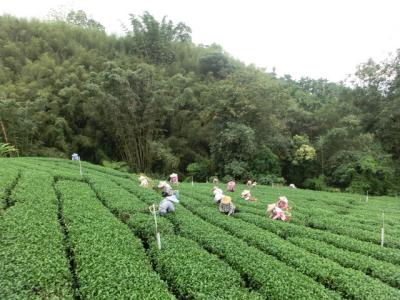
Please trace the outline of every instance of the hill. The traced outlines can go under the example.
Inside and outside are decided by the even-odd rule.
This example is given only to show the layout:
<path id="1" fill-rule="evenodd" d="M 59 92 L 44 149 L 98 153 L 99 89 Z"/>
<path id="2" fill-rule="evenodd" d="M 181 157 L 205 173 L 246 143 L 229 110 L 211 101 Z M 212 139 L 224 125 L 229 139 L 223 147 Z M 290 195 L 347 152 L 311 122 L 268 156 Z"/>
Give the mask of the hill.
<path id="1" fill-rule="evenodd" d="M 79 163 L 60 159 L 30 158 L 0 159 L 0 299 L 7 299 L 128 299 L 310 299 L 400 299 L 400 252 L 399 199 L 387 197 L 362 197 L 354 195 L 262 186 L 254 187 L 252 191 L 258 202 L 246 202 L 239 198 L 240 191 L 246 187 L 240 185 L 232 195 L 238 210 L 233 218 L 218 213 L 210 194 L 211 184 L 179 184 L 181 197 L 176 212 L 158 220 L 162 249 L 158 251 L 154 236 L 154 220 L 148 209 L 150 205 L 159 203 L 161 197 L 155 191 L 138 187 L 137 176 L 83 162 L 83 176 L 79 175 Z M 273 202 L 280 195 L 286 195 L 293 210 L 293 222 L 287 223 L 269 220 L 265 215 L 266 204 Z M 380 232 L 383 210 L 385 214 L 385 245 L 380 247 Z"/>
<path id="2" fill-rule="evenodd" d="M 366 62 L 357 71 L 356 86 L 350 87 L 344 84 L 306 78 L 295 80 L 288 75 L 280 78 L 273 72 L 251 65 L 247 66 L 230 55 L 219 45 L 196 45 L 191 40 L 191 30 L 186 24 L 173 22 L 165 18 L 159 22 L 149 13 L 131 16 L 131 23 L 123 36 L 106 35 L 100 24 L 87 19 L 84 12 L 75 12 L 64 22 L 19 19 L 11 16 L 0 16 L 0 144 L 9 143 L 17 148 L 21 156 L 69 157 L 70 153 L 79 153 L 84 160 L 96 163 L 107 161 L 123 161 L 132 171 L 159 174 L 178 172 L 181 177 L 193 175 L 198 182 L 211 176 L 268 182 L 287 182 L 303 188 L 328 190 L 332 187 L 343 191 L 392 196 L 400 192 L 400 123 L 399 71 L 400 54 L 382 63 Z"/>

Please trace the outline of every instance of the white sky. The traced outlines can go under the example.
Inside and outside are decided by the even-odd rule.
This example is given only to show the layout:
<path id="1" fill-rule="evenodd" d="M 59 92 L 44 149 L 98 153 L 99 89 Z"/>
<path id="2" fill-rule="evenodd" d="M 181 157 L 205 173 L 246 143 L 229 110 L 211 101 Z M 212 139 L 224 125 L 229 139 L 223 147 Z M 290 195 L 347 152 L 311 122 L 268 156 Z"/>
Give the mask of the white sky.
<path id="1" fill-rule="evenodd" d="M 248 64 L 253 63 L 257 66 L 266 68 L 269 73 L 274 66 L 278 75 L 289 74 L 296 78 L 303 76 L 314 78 L 326 78 L 332 81 L 344 80 L 348 74 L 354 74 L 357 65 L 364 62 L 369 58 L 380 61 L 400 47 L 400 0 L 252 0 L 200 0 L 196 1 L 184 0 L 115 0 L 111 1 L 93 0 L 0 0 L 0 14 L 8 13 L 15 16 L 45 18 L 51 9 L 82 9 L 90 16 L 104 25 L 108 33 L 122 34 L 121 22 L 129 26 L 129 14 L 141 15 L 146 9 L 159 20 L 165 15 L 175 23 L 183 22 L 192 28 L 192 40 L 197 44 L 206 44 L 217 43 L 234 57 Z"/>

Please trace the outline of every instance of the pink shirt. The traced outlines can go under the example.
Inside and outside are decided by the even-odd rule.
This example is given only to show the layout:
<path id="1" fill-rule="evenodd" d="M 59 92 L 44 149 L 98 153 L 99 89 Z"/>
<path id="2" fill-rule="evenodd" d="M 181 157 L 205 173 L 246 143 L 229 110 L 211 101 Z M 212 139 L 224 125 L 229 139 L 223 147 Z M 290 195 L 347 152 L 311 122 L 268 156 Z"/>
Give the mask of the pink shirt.
<path id="1" fill-rule="evenodd" d="M 229 181 L 227 185 L 227 190 L 229 191 L 233 191 L 236 184 L 234 181 Z"/>

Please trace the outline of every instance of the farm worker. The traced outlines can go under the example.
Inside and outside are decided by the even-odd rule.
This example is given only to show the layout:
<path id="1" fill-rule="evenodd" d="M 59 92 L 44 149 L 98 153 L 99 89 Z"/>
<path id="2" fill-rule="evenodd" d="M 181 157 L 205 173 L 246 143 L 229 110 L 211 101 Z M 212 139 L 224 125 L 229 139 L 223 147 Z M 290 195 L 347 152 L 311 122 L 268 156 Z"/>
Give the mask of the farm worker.
<path id="1" fill-rule="evenodd" d="M 280 196 L 277 201 L 276 203 L 270 204 L 268 205 L 267 209 L 267 213 L 269 213 L 270 217 L 274 220 L 290 221 L 290 215 L 289 211 L 290 209 L 288 206 L 288 199 L 284 196 Z"/>
<path id="2" fill-rule="evenodd" d="M 148 176 L 146 176 L 142 174 L 139 177 L 140 185 L 141 187 L 145 187 L 145 188 L 149 187 L 149 181 L 147 177 Z"/>
<path id="3" fill-rule="evenodd" d="M 246 184 L 248 186 L 252 186 L 252 181 L 250 180 L 248 180 Z"/>
<path id="4" fill-rule="evenodd" d="M 170 176 L 170 183 L 177 184 L 179 183 L 178 179 L 178 175 L 176 173 L 172 173 Z"/>
<path id="5" fill-rule="evenodd" d="M 215 185 L 219 183 L 219 181 L 217 177 L 214 177 L 213 180 L 213 184 L 215 184 Z"/>
<path id="6" fill-rule="evenodd" d="M 252 187 L 256 187 L 257 183 L 255 180 L 252 184 Z"/>
<path id="7" fill-rule="evenodd" d="M 160 202 L 159 207 L 159 212 L 160 216 L 163 216 L 169 212 L 174 212 L 175 210 L 173 203 L 179 203 L 178 197 L 179 199 L 179 193 L 178 191 L 174 191 L 171 189 L 168 193 L 163 191 L 161 195 L 165 198 Z"/>
<path id="8" fill-rule="evenodd" d="M 235 207 L 232 201 L 231 197 L 227 196 L 223 196 L 219 204 L 219 211 L 228 215 L 229 216 L 234 213 L 235 209 Z"/>
<path id="9" fill-rule="evenodd" d="M 168 194 L 172 193 L 172 189 L 170 185 L 165 181 L 160 181 L 157 187 L 160 189 L 162 189 L 162 193 L 163 192 L 167 194 Z"/>
<path id="10" fill-rule="evenodd" d="M 252 197 L 250 191 L 251 190 L 245 190 L 242 192 L 240 197 L 245 200 L 248 201 L 256 201 L 256 198 Z"/>
<path id="11" fill-rule="evenodd" d="M 73 153 L 72 156 L 72 160 L 74 161 L 79 160 L 79 155 L 77 153 Z"/>
<path id="12" fill-rule="evenodd" d="M 288 186 L 291 188 L 297 189 L 296 188 L 295 183 L 294 185 L 293 183 Z"/>
<path id="13" fill-rule="evenodd" d="M 214 195 L 214 199 L 215 203 L 219 204 L 223 196 L 224 196 L 223 193 L 222 189 L 218 188 L 220 187 L 214 186 L 212 190 L 212 191 Z"/>
<path id="14" fill-rule="evenodd" d="M 232 180 L 228 182 L 227 185 L 227 191 L 230 192 L 234 192 L 234 189 L 236 184 L 234 180 Z"/>

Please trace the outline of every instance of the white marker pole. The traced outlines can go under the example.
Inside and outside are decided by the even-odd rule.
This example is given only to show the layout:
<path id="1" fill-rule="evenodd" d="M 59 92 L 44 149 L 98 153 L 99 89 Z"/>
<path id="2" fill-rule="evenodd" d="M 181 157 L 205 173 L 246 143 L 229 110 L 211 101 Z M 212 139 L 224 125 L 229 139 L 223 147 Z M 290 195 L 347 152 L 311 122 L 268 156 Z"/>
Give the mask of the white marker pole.
<path id="1" fill-rule="evenodd" d="M 80 168 L 80 172 L 81 178 L 83 176 L 82 167 L 81 163 L 80 156 L 78 157 Z"/>
<path id="2" fill-rule="evenodd" d="M 367 189 L 366 198 L 366 203 L 368 203 L 368 191 Z"/>
<path id="3" fill-rule="evenodd" d="M 385 246 L 384 245 L 384 213 L 382 213 L 382 221 L 381 236 L 381 247 Z"/>
<path id="4" fill-rule="evenodd" d="M 150 212 L 153 214 L 155 222 L 156 239 L 157 245 L 159 250 L 161 250 L 161 241 L 160 234 L 158 230 L 157 220 L 156 213 L 156 207 L 154 203 L 153 205 L 149 207 Z"/>
<path id="5" fill-rule="evenodd" d="M 191 181 L 192 187 L 194 186 L 193 177 L 192 175 L 192 183 Z"/>

